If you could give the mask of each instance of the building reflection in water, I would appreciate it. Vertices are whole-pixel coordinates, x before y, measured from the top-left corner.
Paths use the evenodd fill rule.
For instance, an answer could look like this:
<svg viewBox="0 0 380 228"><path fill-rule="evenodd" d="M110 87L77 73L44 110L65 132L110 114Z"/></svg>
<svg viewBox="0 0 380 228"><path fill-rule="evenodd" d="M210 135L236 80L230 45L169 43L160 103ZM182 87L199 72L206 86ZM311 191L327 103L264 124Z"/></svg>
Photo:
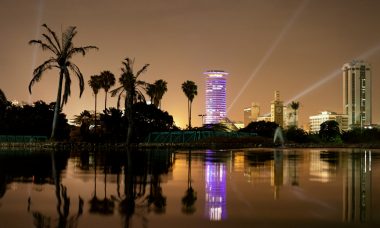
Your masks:
<svg viewBox="0 0 380 228"><path fill-rule="evenodd" d="M226 206L227 204L226 199L227 201L226 182L226 174L227 168L225 163L213 161L205 161L205 212L208 219L212 221L216 221L223 220L227 218L227 210Z"/></svg>
<svg viewBox="0 0 380 228"><path fill-rule="evenodd" d="M371 220L371 212L372 190L372 168L371 170L372 162L371 164L372 157L371 151L363 151L365 152L345 154L348 158L344 159L345 162L343 168L343 221L350 222L363 222Z"/></svg>
<svg viewBox="0 0 380 228"><path fill-rule="evenodd" d="M337 172L338 168L339 159L337 153L328 152L326 151L312 150L310 154L309 155L310 162L309 171L310 176L309 180L314 182L318 182L325 183L333 181L336 177Z"/></svg>
<svg viewBox="0 0 380 228"><path fill-rule="evenodd" d="M283 170L284 170L283 165L283 159L284 161L283 152L281 151L276 151L278 150L274 151L274 156L271 177L271 184L274 188L274 199L278 199L279 197L279 192L280 188L283 184L284 179Z"/></svg>

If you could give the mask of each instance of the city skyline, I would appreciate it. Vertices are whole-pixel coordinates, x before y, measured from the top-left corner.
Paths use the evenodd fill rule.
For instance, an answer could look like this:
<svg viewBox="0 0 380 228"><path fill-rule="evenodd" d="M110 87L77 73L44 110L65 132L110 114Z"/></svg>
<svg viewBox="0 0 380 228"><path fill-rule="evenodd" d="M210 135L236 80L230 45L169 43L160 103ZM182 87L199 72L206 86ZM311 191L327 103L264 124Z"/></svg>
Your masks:
<svg viewBox="0 0 380 228"><path fill-rule="evenodd" d="M230 73L227 85L227 116L234 121L243 120L243 109L253 102L260 104L262 113L269 113L274 90L280 91L284 104L295 100L300 102L299 114L300 126L308 122L308 117L324 110L330 110L342 114L342 80L341 65L356 59L362 59L372 65L372 83L374 87L380 83L378 74L380 67L380 30L376 29L380 16L377 11L380 7L380 2L351 0L343 2L336 0L326 2L313 0L259 1L179 1L146 1L137 2L116 0L104 2L94 2L90 0L57 2L40 0L24 1L2 0L0 10L1 17L0 24L3 34L0 46L0 87L4 92L8 99L30 102L41 100L51 102L55 100L58 81L58 71L47 72L33 89L33 93L30 97L27 89L34 68L43 62L46 56L42 51L27 44L29 40L41 38L41 25L46 22L56 33L71 25L77 26L78 32L74 45L97 45L100 51L90 53L83 58L79 57L74 60L82 70L86 83L91 75L98 74L104 70L110 70L119 79L122 60L126 57L135 58L135 68L150 64L148 71L140 79L152 83L159 78L168 81L168 91L163 97L162 108L173 116L177 125L185 127L187 122L186 105L186 98L181 90L181 84L187 80L193 80L198 86L198 94L193 101L193 126L201 126L201 119L197 115L205 113L205 85L203 72L209 69L223 69ZM72 80L72 95L63 110L70 118L84 110L93 110L93 94L87 86L80 100L76 78ZM380 96L380 91L373 89L372 123L380 123L380 108L376 98ZM116 99L111 98L109 107L116 106ZM104 99L104 93L99 93L98 100Z"/></svg>

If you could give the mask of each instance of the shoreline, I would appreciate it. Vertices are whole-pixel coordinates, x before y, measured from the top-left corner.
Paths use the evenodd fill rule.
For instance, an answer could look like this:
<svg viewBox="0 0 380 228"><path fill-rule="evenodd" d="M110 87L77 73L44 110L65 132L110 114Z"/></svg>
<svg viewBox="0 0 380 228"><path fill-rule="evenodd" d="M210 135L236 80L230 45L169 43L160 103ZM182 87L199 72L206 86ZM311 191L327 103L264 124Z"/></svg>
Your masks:
<svg viewBox="0 0 380 228"><path fill-rule="evenodd" d="M349 148L372 149L380 149L380 144L297 144L291 143L280 146L277 146L273 144L247 143L236 143L230 142L226 143L208 142L202 142L196 143L148 143L132 144L129 148L136 149L233 149L256 148L279 148L283 149L300 148ZM0 142L0 150L19 150L23 149L34 150L66 150L85 151L97 149L106 150L123 150L127 148L126 143L102 143L80 142Z"/></svg>

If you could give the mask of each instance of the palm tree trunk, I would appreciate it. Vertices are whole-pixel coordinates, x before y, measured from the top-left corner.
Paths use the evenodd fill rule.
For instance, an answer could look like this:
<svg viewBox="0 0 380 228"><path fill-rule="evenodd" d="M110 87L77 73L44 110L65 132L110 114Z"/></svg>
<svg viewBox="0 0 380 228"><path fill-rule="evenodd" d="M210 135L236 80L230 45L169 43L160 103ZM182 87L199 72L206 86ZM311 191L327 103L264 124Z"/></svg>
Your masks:
<svg viewBox="0 0 380 228"><path fill-rule="evenodd" d="M133 100L132 96L129 95L131 94L127 94L126 101L126 111L128 123L127 136L126 142L127 146L129 146L131 142L132 133L133 127L133 109L132 111L133 104Z"/></svg>
<svg viewBox="0 0 380 228"><path fill-rule="evenodd" d="M56 128L57 124L58 116L61 105L61 96L62 90L63 76L63 71L60 71L60 75L58 89L56 102L54 110L54 114L52 126L51 139L55 139Z"/></svg>
<svg viewBox="0 0 380 228"><path fill-rule="evenodd" d="M189 129L193 128L192 127L191 124L191 109L192 103L189 99Z"/></svg>
<svg viewBox="0 0 380 228"><path fill-rule="evenodd" d="M107 97L108 91L105 91L105 109L103 110L107 110Z"/></svg>
<svg viewBox="0 0 380 228"><path fill-rule="evenodd" d="M95 94L95 109L94 113L95 111L94 116L94 122L95 126L94 127L95 134L96 136L97 124L97 116L96 118L97 110L97 94Z"/></svg>

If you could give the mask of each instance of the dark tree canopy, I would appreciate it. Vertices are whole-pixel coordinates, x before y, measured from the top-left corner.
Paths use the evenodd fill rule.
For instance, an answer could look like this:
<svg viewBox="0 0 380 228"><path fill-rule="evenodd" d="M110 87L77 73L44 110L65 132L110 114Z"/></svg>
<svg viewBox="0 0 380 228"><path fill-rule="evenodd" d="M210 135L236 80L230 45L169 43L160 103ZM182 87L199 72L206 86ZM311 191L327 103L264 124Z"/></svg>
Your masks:
<svg viewBox="0 0 380 228"><path fill-rule="evenodd" d="M38 101L31 105L27 105L21 106L11 105L0 114L0 135L25 135L46 136L50 136L52 126L51 125L54 113L54 104L47 104L42 101ZM68 139L70 130L65 114L60 113L58 117L57 128L57 139Z"/></svg>
<svg viewBox="0 0 380 228"><path fill-rule="evenodd" d="M319 136L323 141L328 142L333 142L340 139L340 133L339 124L337 121L333 120L330 120L323 122L320 126Z"/></svg>
<svg viewBox="0 0 380 228"><path fill-rule="evenodd" d="M137 143L143 141L147 137L149 133L156 131L161 131L178 130L174 123L173 117L166 112L159 109L154 105L149 105L143 102L139 102L133 105L133 111L134 125L132 133L132 141ZM117 109L112 108L107 112L101 115L101 123L103 131L103 139L110 141L122 141L125 139L126 133L125 129L128 127L128 121L121 111Z"/></svg>
<svg viewBox="0 0 380 228"><path fill-rule="evenodd" d="M259 135L260 136L273 138L275 130L279 126L278 124L274 122L258 121L256 122L251 122L249 125L239 131L245 132L254 133L255 133Z"/></svg>
<svg viewBox="0 0 380 228"><path fill-rule="evenodd" d="M297 143L305 143L309 141L307 132L304 130L295 126L291 126L284 132L285 134L285 138L289 141Z"/></svg>

